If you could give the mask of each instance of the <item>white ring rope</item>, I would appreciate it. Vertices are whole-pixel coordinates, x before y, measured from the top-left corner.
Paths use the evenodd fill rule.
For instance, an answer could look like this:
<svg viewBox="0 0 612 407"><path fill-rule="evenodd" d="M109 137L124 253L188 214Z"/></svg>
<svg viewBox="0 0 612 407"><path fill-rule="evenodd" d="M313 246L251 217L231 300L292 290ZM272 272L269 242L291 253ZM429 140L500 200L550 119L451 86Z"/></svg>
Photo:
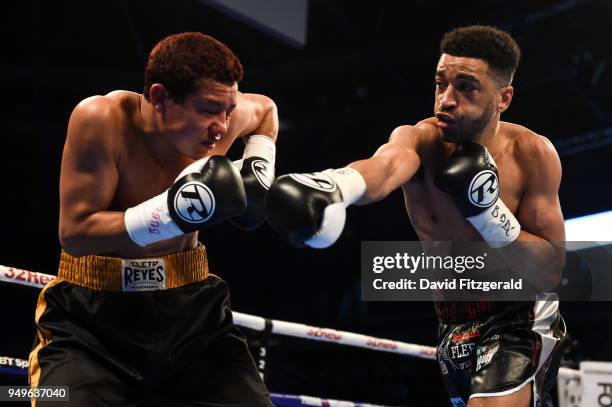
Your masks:
<svg viewBox="0 0 612 407"><path fill-rule="evenodd" d="M558 373L558 378L562 379L571 380L580 380L581 378L581 372L578 370L576 370L564 367L560 367Z"/></svg>
<svg viewBox="0 0 612 407"><path fill-rule="evenodd" d="M330 342L338 344L406 355L428 359L435 359L436 349L432 347L400 342L384 339L343 331L339 331L327 328L315 327L297 323L275 320L271 320L272 328L272 333L282 335L303 338L318 341ZM265 320L264 318L233 311L234 324L259 331L263 331L265 326Z"/></svg>
<svg viewBox="0 0 612 407"><path fill-rule="evenodd" d="M331 343L405 355L433 360L437 357L435 347L407 343L373 337L349 332L317 327L296 323L277 320L269 320L272 328L271 332L275 334ZM0 282L31 286L41 288L48 282L56 278L55 276L0 265ZM266 322L265 318L233 311L233 318L236 325L258 331L265 330ZM580 377L580 371L564 368L559 368L559 377L570 379Z"/></svg>

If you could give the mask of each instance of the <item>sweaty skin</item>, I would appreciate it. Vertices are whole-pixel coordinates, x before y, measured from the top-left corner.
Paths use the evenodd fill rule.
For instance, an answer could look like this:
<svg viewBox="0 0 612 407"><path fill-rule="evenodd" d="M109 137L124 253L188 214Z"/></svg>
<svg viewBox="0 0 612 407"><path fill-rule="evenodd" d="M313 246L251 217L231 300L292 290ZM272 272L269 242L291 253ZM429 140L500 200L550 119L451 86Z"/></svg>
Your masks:
<svg viewBox="0 0 612 407"><path fill-rule="evenodd" d="M534 186L544 182L545 173L529 178L537 173L538 169L547 167L552 172L549 176L555 178L560 175L560 168L553 163L549 163L555 156L554 151L548 140L519 125L500 121L498 131L490 143L485 144L497 164L500 180L500 197L512 212L516 214L524 230L538 231L537 218L548 218L557 217L561 213L554 213L559 207L558 199L549 196L550 202L542 202L531 195L539 195L539 188L534 192ZM433 119L427 119L416 126L421 129L421 139L418 148L420 167L417 173L402 185L407 212L419 239L424 241L481 240L480 234L462 216L449 195L439 190L433 183L434 177L455 149L455 144L443 142ZM561 239L560 231L553 226L547 231L541 231L553 238ZM404 133L400 127L396 137L411 137L410 132Z"/></svg>
<svg viewBox="0 0 612 407"><path fill-rule="evenodd" d="M454 141L474 141L486 146L498 166L500 181L500 197L520 222L522 229L517 241L537 241L541 244L526 245L512 244L498 251L512 271L534 286L546 291L558 285L564 262L564 224L558 196L561 173L561 166L557 153L548 139L518 125L500 121L500 114L509 107L513 93L511 85L500 85L484 60L442 54L436 69L435 118L426 119L413 126L400 126L393 131L388 142L379 148L373 157L349 164L363 175L367 186L366 192L358 204L364 204L384 198L400 185L403 189L407 211L417 235L422 241L441 240L482 240L481 236L461 215L450 196L435 187L432 179L456 148Z"/></svg>
<svg viewBox="0 0 612 407"><path fill-rule="evenodd" d="M103 96L96 96L83 100L72 113L63 154L60 179L60 215L59 234L63 249L75 256L102 254L125 258L158 256L194 248L197 243L197 232L158 242L142 248L132 242L125 229L123 217L125 210L161 193L171 186L177 175L188 165L197 159L212 155L225 155L236 139L254 134L265 135L275 140L278 132L278 120L276 108L272 100L262 95L239 93L236 85L231 86L210 80L202 80L198 91L181 103L171 100L161 85L156 84L151 87L151 100L147 101L143 95L126 91L115 91Z"/></svg>
<svg viewBox="0 0 612 407"><path fill-rule="evenodd" d="M424 120L413 126L402 126L395 129L387 142L369 159L354 162L349 165L358 170L366 181L366 192L358 204L365 204L382 199L398 187L402 187L407 212L418 237L423 241L483 240L481 236L459 212L451 197L437 188L432 180L456 148L455 142L474 141L486 146L496 163L500 179L500 197L521 224L521 232L514 243L496 251L513 272L535 286L547 291L558 284L564 264L565 255L562 243L565 239L563 218L558 195L561 173L560 159L549 140L522 126L500 121L500 116L510 105L513 94L512 86L500 82L484 60L442 54L436 69L435 117ZM517 392L506 396L469 399L468 407L491 406L527 406L531 396L531 383ZM534 245L521 245L526 241L539 241Z"/></svg>

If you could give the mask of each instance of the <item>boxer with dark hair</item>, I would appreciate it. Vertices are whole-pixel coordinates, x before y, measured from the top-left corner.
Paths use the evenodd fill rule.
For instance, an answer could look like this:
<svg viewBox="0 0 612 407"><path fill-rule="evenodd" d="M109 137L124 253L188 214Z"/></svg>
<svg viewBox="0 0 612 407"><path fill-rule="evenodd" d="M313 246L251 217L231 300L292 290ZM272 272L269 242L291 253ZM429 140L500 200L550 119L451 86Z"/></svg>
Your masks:
<svg viewBox="0 0 612 407"><path fill-rule="evenodd" d="M520 58L519 47L509 34L490 26L471 26L455 29L443 37L435 75L434 116L411 126L400 126L392 132L388 142L380 147L371 158L351 163L347 167L309 174L290 174L277 178L269 192L266 207L267 220L280 234L295 246L328 247L340 236L345 222L345 208L352 204L365 204L382 199L398 187L402 187L409 217L421 241L453 241L480 240L488 243L511 271L544 293L559 283L564 263L564 224L558 196L561 173L560 159L549 140L520 125L500 121L500 115L509 108L513 95L512 81ZM499 302L492 301L454 302L441 300L436 302L440 336L438 358L443 378L453 406L518 406L539 405L556 377L556 350L565 330L556 299L546 297L533 301ZM527 241L538 242L533 245L519 244ZM452 352L457 346L462 352Z"/></svg>
<svg viewBox="0 0 612 407"><path fill-rule="evenodd" d="M30 356L29 380L32 386L68 385L71 405L78 406L179 406L273 406L243 337L233 324L228 287L223 280L209 272L205 249L198 241L198 231L227 219L244 229L253 229L263 221L264 197L273 178L278 119L275 103L266 96L240 93L237 88L244 72L239 60L226 45L202 33L183 33L164 38L150 53L145 72L144 95L121 90L83 100L72 112L63 153L60 180L60 214L59 235L62 247L58 278L46 286L40 294L36 312L37 338ZM247 142L242 160L233 163L223 156L238 137Z"/></svg>

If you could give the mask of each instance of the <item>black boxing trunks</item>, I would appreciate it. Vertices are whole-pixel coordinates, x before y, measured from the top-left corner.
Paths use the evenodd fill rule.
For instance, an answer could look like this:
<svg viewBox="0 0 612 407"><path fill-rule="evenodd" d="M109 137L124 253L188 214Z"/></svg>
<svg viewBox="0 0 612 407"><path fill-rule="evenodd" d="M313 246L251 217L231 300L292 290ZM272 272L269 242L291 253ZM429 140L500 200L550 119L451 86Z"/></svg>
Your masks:
<svg viewBox="0 0 612 407"><path fill-rule="evenodd" d="M243 337L233 323L228 286L222 279L208 273L207 257L203 245L195 249L158 258L133 259L93 256L75 258L62 252L58 278L45 286L39 297L35 317L37 336L30 357L29 377L31 386L68 386L70 402L45 402L41 405L81 406L273 406Z"/></svg>
<svg viewBox="0 0 612 407"><path fill-rule="evenodd" d="M517 392L532 383L531 406L540 406L554 384L559 366L560 356L559 344L565 335L565 325L559 311L556 296L540 296L536 301L508 304L498 313L459 323L448 323L440 322L439 328L440 344L437 349L437 358L445 386L449 394L451 403L455 407L467 406L469 398L504 396Z"/></svg>

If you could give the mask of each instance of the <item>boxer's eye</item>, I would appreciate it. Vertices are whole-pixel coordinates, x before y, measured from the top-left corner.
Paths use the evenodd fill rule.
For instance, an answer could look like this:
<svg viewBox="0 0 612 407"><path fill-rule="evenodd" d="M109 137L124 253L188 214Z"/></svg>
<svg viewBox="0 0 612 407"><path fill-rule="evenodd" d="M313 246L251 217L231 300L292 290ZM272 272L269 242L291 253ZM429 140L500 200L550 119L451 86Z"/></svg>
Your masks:
<svg viewBox="0 0 612 407"><path fill-rule="evenodd" d="M473 85L468 83L463 83L458 86L458 90L462 92L469 92L474 90L477 88Z"/></svg>
<svg viewBox="0 0 612 407"><path fill-rule="evenodd" d="M213 115L216 114L208 109L200 108L196 110L198 110L198 113L205 115Z"/></svg>
<svg viewBox="0 0 612 407"><path fill-rule="evenodd" d="M199 113L204 115L215 116L221 113L221 110L215 110L203 108L201 108L197 110Z"/></svg>

